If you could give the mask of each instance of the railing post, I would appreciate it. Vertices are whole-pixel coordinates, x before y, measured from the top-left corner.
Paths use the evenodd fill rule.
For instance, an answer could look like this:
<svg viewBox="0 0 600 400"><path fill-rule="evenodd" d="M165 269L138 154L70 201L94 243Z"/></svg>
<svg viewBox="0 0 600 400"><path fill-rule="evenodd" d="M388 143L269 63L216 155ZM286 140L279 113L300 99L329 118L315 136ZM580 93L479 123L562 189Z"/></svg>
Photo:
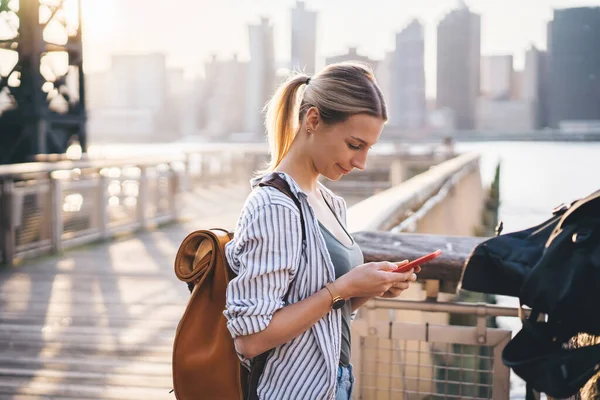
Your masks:
<svg viewBox="0 0 600 400"><path fill-rule="evenodd" d="M181 182L180 175L173 167L172 164L169 164L169 175L168 194L168 199L170 210L171 217L174 222L179 216L179 212L178 203L179 197L183 190Z"/></svg>
<svg viewBox="0 0 600 400"><path fill-rule="evenodd" d="M404 169L402 164L402 160L396 159L391 162L390 168L390 183L392 187L396 186L400 184L404 181Z"/></svg>
<svg viewBox="0 0 600 400"><path fill-rule="evenodd" d="M201 154L200 167L200 177L202 184L204 184L209 183L211 179L210 172L211 172L209 156L210 153L206 151Z"/></svg>
<svg viewBox="0 0 600 400"><path fill-rule="evenodd" d="M186 153L185 156L184 166L184 170L183 174L184 178L183 186L179 188L182 190L180 191L191 191L192 186L191 165L191 157L190 153Z"/></svg>
<svg viewBox="0 0 600 400"><path fill-rule="evenodd" d="M109 225L108 214L108 203L109 199L108 192L108 183L109 181L104 171L100 170L98 178L98 210L97 208L98 216L99 228L100 234L102 239L107 239L109 236L108 223Z"/></svg>
<svg viewBox="0 0 600 400"><path fill-rule="evenodd" d="M3 257L2 262L10 266L14 265L14 261L16 250L16 224L14 220L13 209L13 204L15 200L14 191L14 182L11 180L7 180L2 183L2 203L3 211L2 209L3 219L0 225L4 238L0 244L2 247L2 253Z"/></svg>
<svg viewBox="0 0 600 400"><path fill-rule="evenodd" d="M62 183L61 179L54 176L54 174L51 174L50 182L51 204L51 219L52 223L51 228L51 244L52 252L56 253L61 252L63 248L62 239L62 235L64 228L62 215L63 203L63 198Z"/></svg>
<svg viewBox="0 0 600 400"><path fill-rule="evenodd" d="M147 168L144 166L140 166L139 191L138 195L137 214L137 219L140 229L147 229L147 220L146 216L147 212L147 203L149 198L148 187L148 177Z"/></svg>

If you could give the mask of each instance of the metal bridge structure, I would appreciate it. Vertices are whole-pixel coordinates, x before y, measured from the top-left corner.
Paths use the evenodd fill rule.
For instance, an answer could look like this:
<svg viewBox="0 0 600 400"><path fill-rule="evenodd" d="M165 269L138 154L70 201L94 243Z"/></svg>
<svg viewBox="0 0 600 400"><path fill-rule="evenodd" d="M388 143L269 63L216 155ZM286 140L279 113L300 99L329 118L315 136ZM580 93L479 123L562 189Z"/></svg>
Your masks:
<svg viewBox="0 0 600 400"><path fill-rule="evenodd" d="M64 153L71 143L77 142L81 145L83 153L87 151L85 92L83 65L81 0L0 0L0 165L36 160L36 156L45 154Z"/></svg>

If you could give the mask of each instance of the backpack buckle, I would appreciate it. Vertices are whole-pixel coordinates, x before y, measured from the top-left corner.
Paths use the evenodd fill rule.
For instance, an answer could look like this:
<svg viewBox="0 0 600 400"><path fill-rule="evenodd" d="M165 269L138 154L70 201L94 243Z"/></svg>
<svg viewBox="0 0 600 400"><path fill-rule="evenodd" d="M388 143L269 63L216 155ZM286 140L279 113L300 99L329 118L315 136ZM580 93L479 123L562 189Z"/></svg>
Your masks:
<svg viewBox="0 0 600 400"><path fill-rule="evenodd" d="M563 203L561 203L561 204L557 206L552 210L552 214L555 215L559 214L567 210L569 207Z"/></svg>

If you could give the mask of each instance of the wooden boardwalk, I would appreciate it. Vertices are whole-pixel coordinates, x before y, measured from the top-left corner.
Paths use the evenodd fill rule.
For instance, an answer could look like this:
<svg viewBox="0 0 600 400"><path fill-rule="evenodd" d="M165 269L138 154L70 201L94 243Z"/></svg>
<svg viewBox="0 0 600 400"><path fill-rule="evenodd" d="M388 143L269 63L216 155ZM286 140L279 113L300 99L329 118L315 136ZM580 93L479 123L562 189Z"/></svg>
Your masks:
<svg viewBox="0 0 600 400"><path fill-rule="evenodd" d="M250 189L247 182L216 187L192 195L186 195L184 213L190 217L187 221L110 242L79 248L60 255L27 262L14 268L0 270L0 399L30 400L45 399L173 399L171 373L171 350L176 327L189 295L186 285L176 279L173 270L174 256L181 240L193 229L217 227L233 228L244 200Z"/></svg>

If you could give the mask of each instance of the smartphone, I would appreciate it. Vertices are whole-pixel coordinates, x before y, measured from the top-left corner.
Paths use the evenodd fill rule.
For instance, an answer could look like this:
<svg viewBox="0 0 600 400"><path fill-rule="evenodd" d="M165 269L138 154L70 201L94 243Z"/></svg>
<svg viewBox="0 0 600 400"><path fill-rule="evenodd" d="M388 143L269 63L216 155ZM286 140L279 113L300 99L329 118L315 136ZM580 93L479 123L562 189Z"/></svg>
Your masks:
<svg viewBox="0 0 600 400"><path fill-rule="evenodd" d="M439 256L442 252L442 251L438 249L438 250L426 255L416 259L412 261L407 264L403 265L392 271L393 272L405 272L417 266L419 266L434 259Z"/></svg>

